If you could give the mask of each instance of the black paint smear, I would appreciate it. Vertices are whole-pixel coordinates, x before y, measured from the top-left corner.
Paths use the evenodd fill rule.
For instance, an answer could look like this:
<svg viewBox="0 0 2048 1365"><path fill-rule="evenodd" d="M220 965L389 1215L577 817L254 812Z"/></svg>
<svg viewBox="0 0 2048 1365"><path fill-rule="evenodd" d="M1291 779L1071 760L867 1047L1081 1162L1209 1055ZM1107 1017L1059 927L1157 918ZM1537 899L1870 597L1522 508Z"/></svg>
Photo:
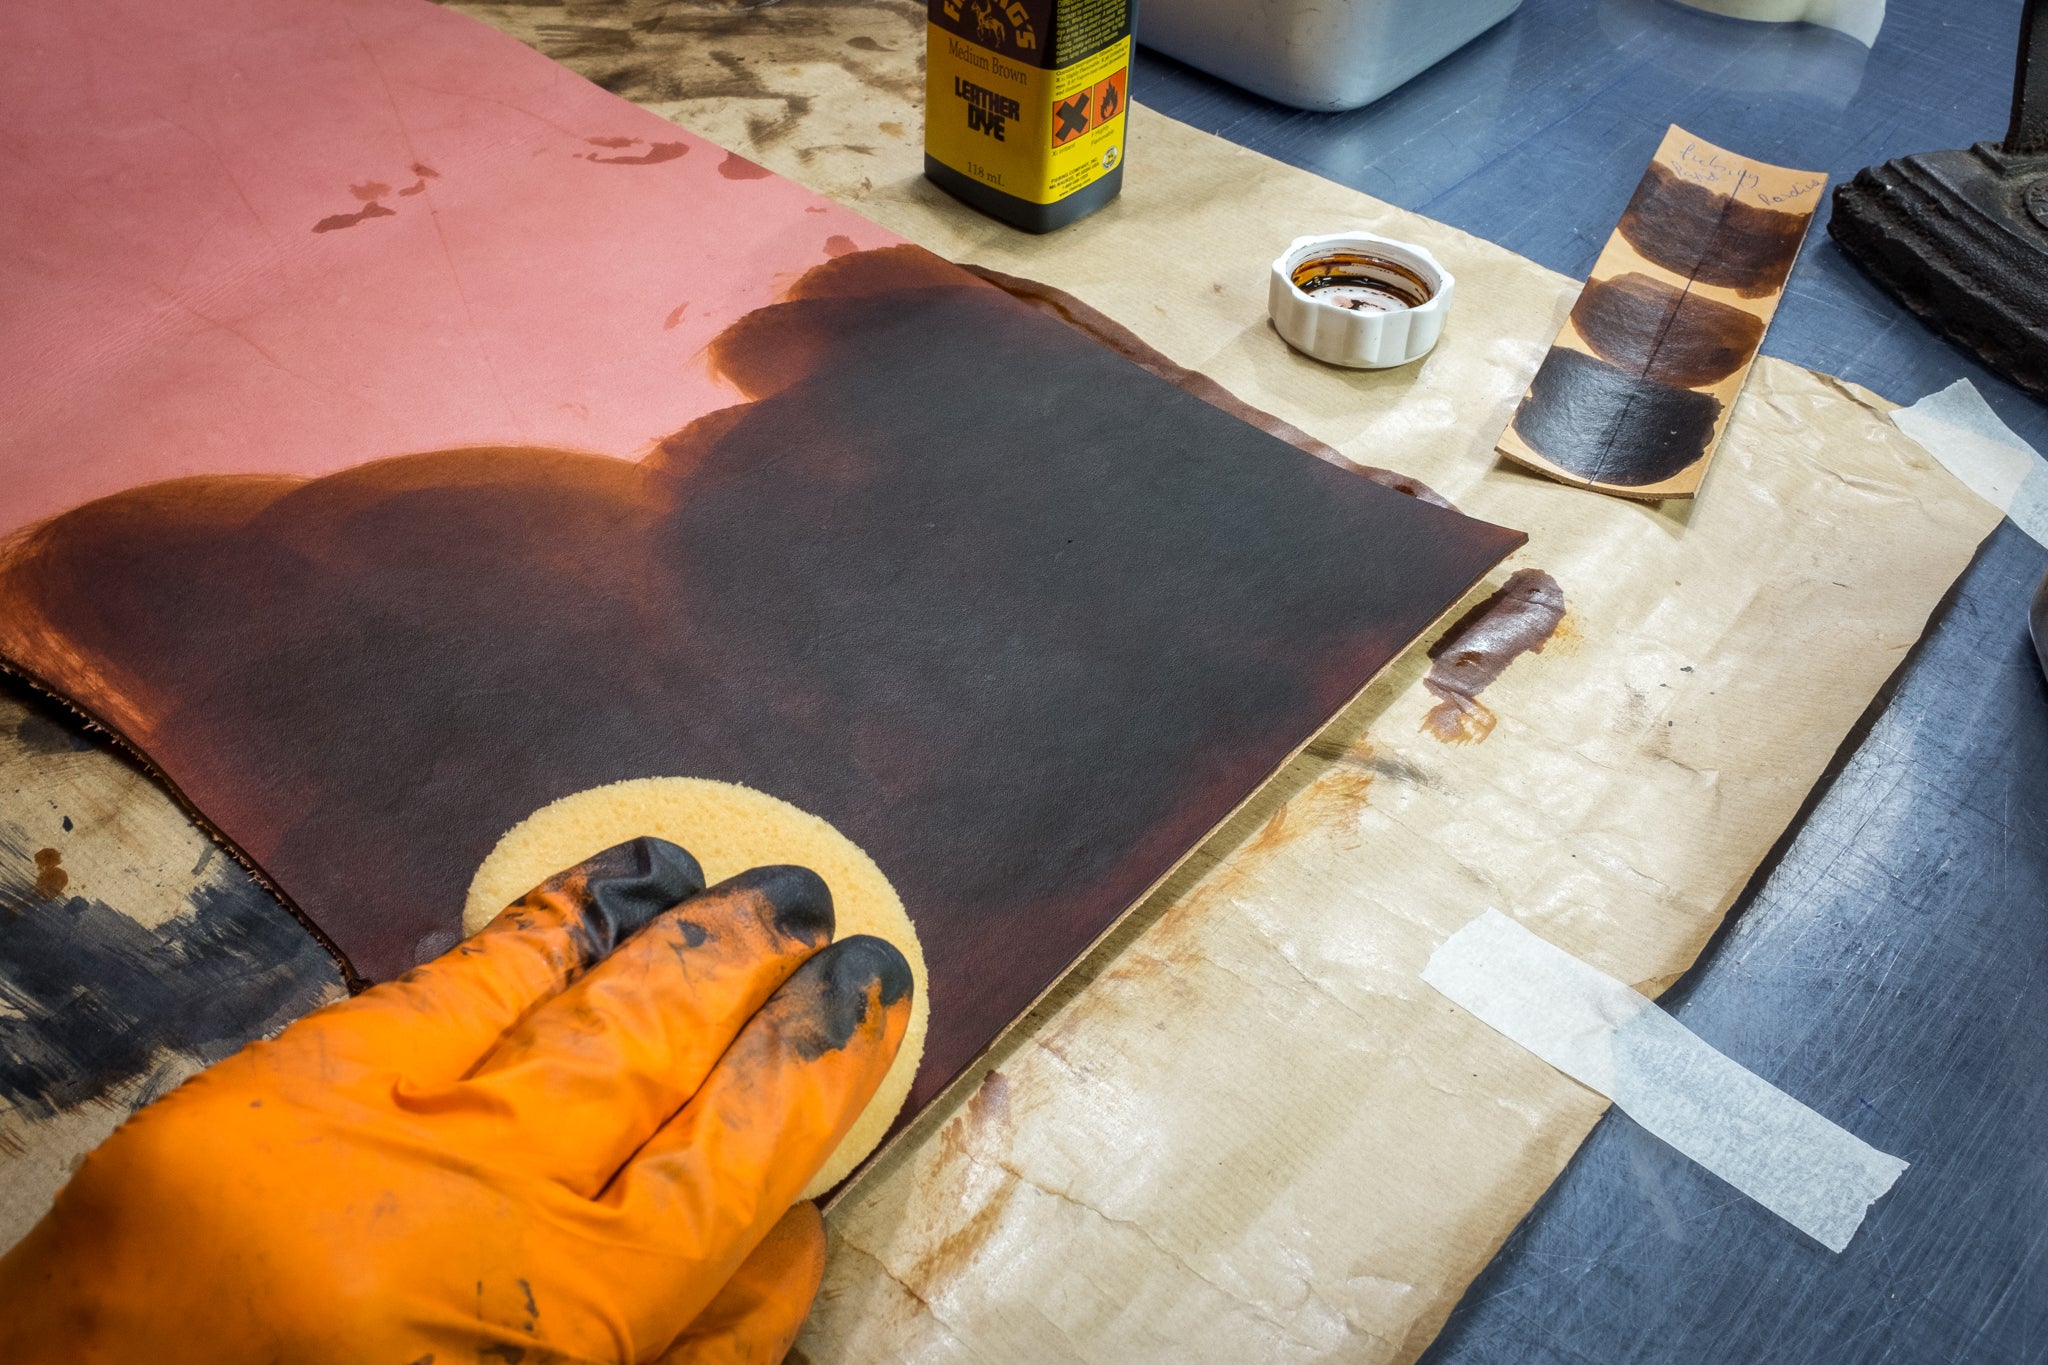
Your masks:
<svg viewBox="0 0 2048 1365"><path fill-rule="evenodd" d="M208 1066L313 1008L339 981L328 954L268 893L239 876L195 890L185 912L150 929L96 900L81 897L47 898L36 894L24 850L0 844L0 1023L0 1098L39 1119L103 1099L126 1083L159 1071L166 1051Z"/></svg>
<svg viewBox="0 0 2048 1365"><path fill-rule="evenodd" d="M1534 450L1566 472L1591 482L1622 487L1643 487L1668 480L1705 456L1723 405L1714 395L1660 383L1575 350L1555 346L1546 356L1515 419L1515 430Z"/></svg>
<svg viewBox="0 0 2048 1365"><path fill-rule="evenodd" d="M1749 299L1769 295L1782 285L1797 255L1810 215L1761 208L1677 175L1659 162L1651 163L1618 224L1618 231L1644 258L1677 274L1702 283L1729 288Z"/></svg>
<svg viewBox="0 0 2048 1365"><path fill-rule="evenodd" d="M1751 360L1764 334L1764 321L1745 310L1632 271L1611 279L1589 281L1573 310L1571 319L1581 336L1601 357L1658 382L1685 388L1707 387L1730 376Z"/></svg>
<svg viewBox="0 0 2048 1365"><path fill-rule="evenodd" d="M31 712L15 725L15 740L22 750L35 755L91 751L95 746L83 730L67 724L55 717ZM10 687L5 690L10 695L24 695L25 691Z"/></svg>

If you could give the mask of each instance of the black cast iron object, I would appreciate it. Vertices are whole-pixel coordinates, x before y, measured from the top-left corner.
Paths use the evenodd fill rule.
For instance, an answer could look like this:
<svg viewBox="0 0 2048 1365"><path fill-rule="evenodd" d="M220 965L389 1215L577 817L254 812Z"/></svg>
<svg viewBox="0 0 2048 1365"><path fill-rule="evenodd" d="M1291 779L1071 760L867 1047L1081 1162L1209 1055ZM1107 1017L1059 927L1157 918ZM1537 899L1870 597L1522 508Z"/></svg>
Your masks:
<svg viewBox="0 0 2048 1365"><path fill-rule="evenodd" d="M2011 125L2003 144L1980 143L1969 149L1914 154L1868 168L1837 188L1829 230L1851 259L1933 330L2015 383L2048 398L2048 0L2028 0L2023 16Z"/></svg>
<svg viewBox="0 0 2048 1365"><path fill-rule="evenodd" d="M2034 599L2030 615L2030 632L2036 652L2041 662L2044 672L2048 672L2048 577L2044 577Z"/></svg>

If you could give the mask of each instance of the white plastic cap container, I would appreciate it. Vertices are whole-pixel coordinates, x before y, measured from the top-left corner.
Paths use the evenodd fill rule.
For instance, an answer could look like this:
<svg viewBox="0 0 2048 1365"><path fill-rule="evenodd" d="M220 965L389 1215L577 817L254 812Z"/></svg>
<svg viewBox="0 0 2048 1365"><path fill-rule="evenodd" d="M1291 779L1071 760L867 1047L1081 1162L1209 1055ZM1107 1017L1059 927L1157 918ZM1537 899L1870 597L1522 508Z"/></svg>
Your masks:
<svg viewBox="0 0 2048 1365"><path fill-rule="evenodd" d="M1416 361L1433 348L1441 334L1454 289L1454 278L1426 248L1365 233L1341 233L1297 238L1273 263L1269 287L1269 311L1276 330L1294 348L1321 361L1356 368L1386 368Z"/></svg>

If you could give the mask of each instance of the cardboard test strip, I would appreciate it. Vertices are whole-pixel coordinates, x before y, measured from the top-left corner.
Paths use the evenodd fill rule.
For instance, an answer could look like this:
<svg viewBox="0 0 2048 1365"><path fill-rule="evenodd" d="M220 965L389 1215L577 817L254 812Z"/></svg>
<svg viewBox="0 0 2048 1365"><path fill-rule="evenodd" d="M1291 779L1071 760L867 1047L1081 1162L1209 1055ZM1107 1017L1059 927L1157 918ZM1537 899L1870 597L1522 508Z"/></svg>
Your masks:
<svg viewBox="0 0 2048 1365"><path fill-rule="evenodd" d="M1826 181L1826 175L1765 165L1728 152L1673 126L1669 130L1498 445L1501 454L1560 481L1644 500L1695 495L1779 300Z"/></svg>

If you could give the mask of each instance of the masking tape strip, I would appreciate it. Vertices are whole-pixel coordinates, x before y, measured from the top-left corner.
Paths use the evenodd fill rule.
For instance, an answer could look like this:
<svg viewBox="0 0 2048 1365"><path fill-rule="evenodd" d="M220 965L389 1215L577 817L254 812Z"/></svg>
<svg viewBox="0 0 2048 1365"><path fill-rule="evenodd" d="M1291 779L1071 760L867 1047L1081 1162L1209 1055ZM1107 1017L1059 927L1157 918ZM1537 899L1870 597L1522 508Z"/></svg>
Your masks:
<svg viewBox="0 0 2048 1365"><path fill-rule="evenodd" d="M1647 998L1538 936L1497 910L1489 910L1449 938L1431 957L1422 979L1483 1022L1619 1105L1637 1123L1837 1253L1846 1248L1870 1205L1890 1188L1909 1163L1880 1152L1715 1050Z"/></svg>
<svg viewBox="0 0 2048 1365"><path fill-rule="evenodd" d="M1891 414L1893 423L1977 494L2003 511L2019 528L2040 543L2048 546L2048 461L2002 422L1967 378Z"/></svg>

